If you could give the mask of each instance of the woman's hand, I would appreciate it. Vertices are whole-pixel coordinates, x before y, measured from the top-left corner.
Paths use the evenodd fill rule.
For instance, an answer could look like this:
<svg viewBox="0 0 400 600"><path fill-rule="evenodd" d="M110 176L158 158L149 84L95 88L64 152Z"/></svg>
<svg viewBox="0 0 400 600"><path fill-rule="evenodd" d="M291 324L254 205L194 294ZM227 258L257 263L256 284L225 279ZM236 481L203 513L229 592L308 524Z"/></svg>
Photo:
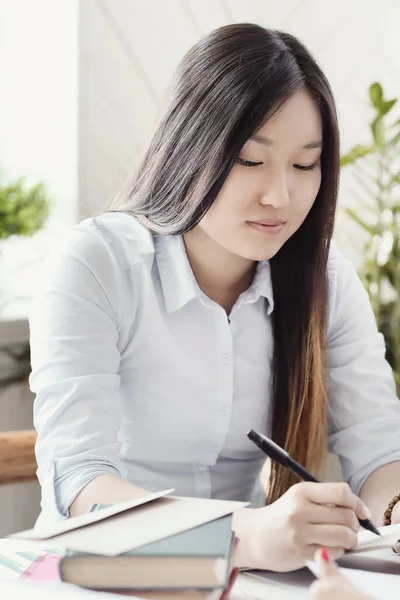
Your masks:
<svg viewBox="0 0 400 600"><path fill-rule="evenodd" d="M236 556L236 564L243 567L266 569L276 571L289 571L303 567L306 561L312 559L317 549L322 546L327 547L334 558L341 557L345 551L352 548L357 544L358 518L369 518L370 513L361 500L353 493L346 483L303 483L295 484L279 499L270 505L256 509L243 508L234 513L233 528L239 540Z"/></svg>
<svg viewBox="0 0 400 600"><path fill-rule="evenodd" d="M311 585L309 596L310 600L372 600L372 598L356 588L338 570L335 564L330 557L326 549L320 549L315 556L315 560L320 578Z"/></svg>

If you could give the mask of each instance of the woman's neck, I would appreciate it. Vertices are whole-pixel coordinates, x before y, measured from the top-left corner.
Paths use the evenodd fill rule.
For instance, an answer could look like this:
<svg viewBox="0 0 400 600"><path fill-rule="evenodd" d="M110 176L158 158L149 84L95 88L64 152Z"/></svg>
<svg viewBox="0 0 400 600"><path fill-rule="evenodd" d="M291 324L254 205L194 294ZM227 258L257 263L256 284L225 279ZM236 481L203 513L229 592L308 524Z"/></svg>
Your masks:
<svg viewBox="0 0 400 600"><path fill-rule="evenodd" d="M235 255L218 244L204 233L200 228L196 227L183 236L187 254L194 275L200 288L209 298L222 306L229 314L239 295L249 288L253 280L256 267L256 262Z"/></svg>

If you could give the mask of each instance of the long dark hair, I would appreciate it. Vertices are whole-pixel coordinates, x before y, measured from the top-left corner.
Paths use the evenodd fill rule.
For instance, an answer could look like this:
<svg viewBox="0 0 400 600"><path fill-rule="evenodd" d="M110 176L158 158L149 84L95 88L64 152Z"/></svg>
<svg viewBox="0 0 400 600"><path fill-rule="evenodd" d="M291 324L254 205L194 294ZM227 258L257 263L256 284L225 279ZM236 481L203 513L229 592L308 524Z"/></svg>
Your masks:
<svg viewBox="0 0 400 600"><path fill-rule="evenodd" d="M326 400L324 386L324 364L327 299L327 262L335 215L339 166L339 138L335 105L329 83L314 59L302 43L290 34L245 23L225 26L212 31L189 50L180 63L169 88L164 109L148 149L130 186L114 204L113 209L129 212L156 232L176 235L185 233L197 225L214 201L245 142L298 90L307 90L319 106L323 122L322 183L315 202L304 223L270 261L274 296L273 326L274 346L272 385L273 416L272 437L308 469L320 474L326 453ZM296 481L295 477L273 463L270 478L269 501L275 500Z"/></svg>

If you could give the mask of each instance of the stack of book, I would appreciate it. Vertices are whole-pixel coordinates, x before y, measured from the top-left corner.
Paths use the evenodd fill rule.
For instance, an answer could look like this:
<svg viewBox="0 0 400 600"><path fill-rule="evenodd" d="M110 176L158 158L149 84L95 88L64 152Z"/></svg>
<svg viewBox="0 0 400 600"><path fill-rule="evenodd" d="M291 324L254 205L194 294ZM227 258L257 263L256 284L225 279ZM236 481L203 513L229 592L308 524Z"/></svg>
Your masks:
<svg viewBox="0 0 400 600"><path fill-rule="evenodd" d="M86 515L51 525L45 529L25 531L12 536L21 539L48 540L66 550L59 564L61 579L66 582L89 589L114 592L156 600L172 599L189 600L195 599L220 600L227 597L238 571L233 565L235 537L231 529L233 511L246 503L167 496L172 490L166 490L124 503L111 506L94 505L93 510Z"/></svg>

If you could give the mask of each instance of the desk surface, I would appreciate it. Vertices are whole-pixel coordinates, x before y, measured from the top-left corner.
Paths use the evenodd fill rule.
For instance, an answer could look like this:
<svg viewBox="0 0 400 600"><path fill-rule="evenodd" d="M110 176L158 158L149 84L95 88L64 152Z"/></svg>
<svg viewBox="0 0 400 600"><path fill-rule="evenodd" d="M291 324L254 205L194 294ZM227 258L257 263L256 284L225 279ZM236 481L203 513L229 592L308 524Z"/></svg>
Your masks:
<svg viewBox="0 0 400 600"><path fill-rule="evenodd" d="M43 600L121 600L124 596L94 592L75 587L68 584L51 582L46 584L16 581L0 580L0 596L9 600ZM295 590L278 585L272 584L241 574L230 596L230 600L292 600L295 598L307 598L307 590Z"/></svg>
<svg viewBox="0 0 400 600"><path fill-rule="evenodd" d="M240 574L230 596L230 600L280 600L307 599L309 587L315 577L306 569L289 573L258 572L253 575L244 572ZM0 598L7 597L7 600L19 600L23 596L27 600L85 600L120 600L122 596L89 591L67 584L52 582L44 584L29 584L18 580L18 573L9 579L0 579ZM400 571L399 556L392 553L390 549L368 552L368 556L362 555L349 555L340 561L341 565L350 568L389 574L392 573L398 576ZM38 552L48 547L48 540L46 545L42 542L24 542L19 540L5 539L0 539L0 566L1 559L19 552L26 554Z"/></svg>

